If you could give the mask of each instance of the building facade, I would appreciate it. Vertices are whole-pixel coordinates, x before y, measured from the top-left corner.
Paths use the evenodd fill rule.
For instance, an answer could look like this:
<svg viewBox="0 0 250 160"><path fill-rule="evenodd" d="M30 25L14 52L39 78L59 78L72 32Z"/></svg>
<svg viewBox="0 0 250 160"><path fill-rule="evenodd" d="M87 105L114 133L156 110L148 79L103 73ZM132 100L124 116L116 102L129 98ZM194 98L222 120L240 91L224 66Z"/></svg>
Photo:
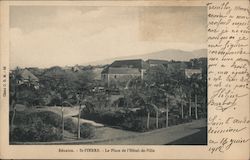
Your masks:
<svg viewBox="0 0 250 160"><path fill-rule="evenodd" d="M137 77L141 79L143 79L144 75L148 65L143 60L139 59L136 59L132 60L121 60L115 61L110 65L103 69L102 73L101 74L101 79L109 86L110 86L117 83L125 83L134 78Z"/></svg>
<svg viewBox="0 0 250 160"><path fill-rule="evenodd" d="M202 69L200 68L198 69L185 69L185 76L186 78L190 78L195 75L195 77L196 75L198 79L201 79L202 77Z"/></svg>

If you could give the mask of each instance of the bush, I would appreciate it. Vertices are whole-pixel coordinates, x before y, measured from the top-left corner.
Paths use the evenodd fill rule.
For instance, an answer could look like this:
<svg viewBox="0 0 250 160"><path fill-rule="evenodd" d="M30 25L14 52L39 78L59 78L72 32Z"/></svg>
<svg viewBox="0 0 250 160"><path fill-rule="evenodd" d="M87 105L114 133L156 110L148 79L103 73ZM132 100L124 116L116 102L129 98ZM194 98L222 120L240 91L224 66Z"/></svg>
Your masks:
<svg viewBox="0 0 250 160"><path fill-rule="evenodd" d="M37 121L31 125L20 125L15 128L11 134L11 141L28 142L46 142L58 140L61 140L62 138L61 130L51 125L45 124L41 119L37 119Z"/></svg>
<svg viewBox="0 0 250 160"><path fill-rule="evenodd" d="M146 123L144 123L142 119L136 118L138 119L131 120L133 119L126 119L122 125L122 127L126 128L125 129L139 132L143 132L147 130L146 127Z"/></svg>
<svg viewBox="0 0 250 160"><path fill-rule="evenodd" d="M112 126L116 126L121 124L121 122L122 124L126 115L122 114L118 112L108 111L109 112L100 113L102 112L97 112L86 114L87 113L82 113L81 118L89 119L90 120L94 120L96 122L103 123L101 124L106 124Z"/></svg>
<svg viewBox="0 0 250 160"><path fill-rule="evenodd" d="M62 120L61 116L55 113L48 111L41 111L39 112L28 113L22 112L16 112L15 118L14 120L14 124L17 125L26 125L35 123L37 120L38 119L42 120L44 124L49 124L56 127L61 127ZM11 119L13 114L12 110L9 115L11 121Z"/></svg>
<svg viewBox="0 0 250 160"><path fill-rule="evenodd" d="M39 112L31 113L26 116L26 124L31 124L36 122L38 117L39 118L43 121L43 123L51 125L55 127L61 127L62 121L62 120L61 116L55 113L48 111L41 111Z"/></svg>
<svg viewBox="0 0 250 160"><path fill-rule="evenodd" d="M72 133L76 133L77 131L77 126L76 125L71 118L66 118L64 121L64 129L67 130Z"/></svg>
<svg viewBox="0 0 250 160"><path fill-rule="evenodd" d="M95 129L92 125L88 124L82 124L80 127L80 134L82 138L88 138L89 139L95 136Z"/></svg>
<svg viewBox="0 0 250 160"><path fill-rule="evenodd" d="M22 112L16 112L16 117L15 115L14 123L15 127L11 134L11 141L29 142L33 142L40 141L40 142L47 141L51 141L60 140L62 136L61 133L61 123L62 121L60 116L55 113L47 111L43 111L39 112L28 113ZM10 113L10 118L11 118L13 113Z"/></svg>

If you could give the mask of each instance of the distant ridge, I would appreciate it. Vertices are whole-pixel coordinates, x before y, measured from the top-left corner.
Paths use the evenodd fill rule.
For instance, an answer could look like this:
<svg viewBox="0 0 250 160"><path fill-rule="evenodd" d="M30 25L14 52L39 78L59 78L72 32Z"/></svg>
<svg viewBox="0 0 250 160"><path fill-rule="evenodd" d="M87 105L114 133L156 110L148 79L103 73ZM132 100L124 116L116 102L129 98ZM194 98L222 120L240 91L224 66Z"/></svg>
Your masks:
<svg viewBox="0 0 250 160"><path fill-rule="evenodd" d="M116 60L137 59L141 59L145 60L150 59L171 60L182 61L187 61L193 58L207 57L207 49L202 49L191 51L186 51L175 49L166 49L168 50L164 50L150 53L141 55L137 55L124 57L119 57L98 61L87 63L88 64L92 65L109 64Z"/></svg>

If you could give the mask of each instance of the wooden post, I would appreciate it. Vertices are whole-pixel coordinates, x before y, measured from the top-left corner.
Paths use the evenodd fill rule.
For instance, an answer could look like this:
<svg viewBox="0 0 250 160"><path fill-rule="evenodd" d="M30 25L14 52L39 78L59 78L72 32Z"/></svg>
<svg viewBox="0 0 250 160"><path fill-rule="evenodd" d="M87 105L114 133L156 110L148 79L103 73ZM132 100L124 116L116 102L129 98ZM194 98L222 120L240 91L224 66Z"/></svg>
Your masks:
<svg viewBox="0 0 250 160"><path fill-rule="evenodd" d="M181 100L181 114L182 120L184 117L184 113L183 102Z"/></svg>
<svg viewBox="0 0 250 160"><path fill-rule="evenodd" d="M156 109L156 128L158 128L158 111Z"/></svg>
<svg viewBox="0 0 250 160"><path fill-rule="evenodd" d="M198 114L197 101L197 95L195 95L195 118L198 119Z"/></svg>
<svg viewBox="0 0 250 160"><path fill-rule="evenodd" d="M192 115L192 107L191 109L192 105L191 102L192 102L191 98L191 94L190 93L189 102L189 117L193 116Z"/></svg>
<svg viewBox="0 0 250 160"><path fill-rule="evenodd" d="M63 106L61 106L62 116L62 141L64 138L64 110Z"/></svg>
<svg viewBox="0 0 250 160"><path fill-rule="evenodd" d="M166 129L168 127L169 121L168 123L169 119L169 114L168 116L169 112L168 114L169 110L167 105L166 114Z"/></svg>
<svg viewBox="0 0 250 160"><path fill-rule="evenodd" d="M166 129L168 127L169 121L168 123L169 119L168 114L169 110L168 105L168 99L166 97Z"/></svg>
<svg viewBox="0 0 250 160"><path fill-rule="evenodd" d="M150 116L150 111L148 111L147 116L147 129L149 129Z"/></svg>
<svg viewBox="0 0 250 160"><path fill-rule="evenodd" d="M182 112L184 112L183 103L183 91L181 86L180 85L180 89L181 99L181 116L182 120L184 117L184 113Z"/></svg>
<svg viewBox="0 0 250 160"><path fill-rule="evenodd" d="M78 128L77 139L80 139L80 122L81 108L81 104L79 105L79 109L78 122Z"/></svg>

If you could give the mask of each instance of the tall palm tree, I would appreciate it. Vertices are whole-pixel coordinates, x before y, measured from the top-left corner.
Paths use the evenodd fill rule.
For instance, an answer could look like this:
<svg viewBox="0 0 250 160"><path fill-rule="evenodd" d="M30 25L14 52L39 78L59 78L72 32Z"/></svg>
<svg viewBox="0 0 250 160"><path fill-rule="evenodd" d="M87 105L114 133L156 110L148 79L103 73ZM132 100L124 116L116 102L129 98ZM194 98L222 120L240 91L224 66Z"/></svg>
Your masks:
<svg viewBox="0 0 250 160"><path fill-rule="evenodd" d="M139 97L141 97L137 100L140 101L139 104L142 108L144 110L147 112L147 117L146 126L148 130L150 126L150 114L153 112L157 113L156 114L156 128L160 127L159 126L159 109L156 105L156 104L153 103L153 99L151 95L150 97L150 92L147 92L147 94L143 93L139 92L141 93L138 93Z"/></svg>
<svg viewBox="0 0 250 160"><path fill-rule="evenodd" d="M191 92L191 95L194 95L195 101L194 100L195 106L195 119L198 119L198 104L197 106L198 96L199 94L203 94L201 92L200 84L199 86L199 80L198 80L194 78L192 78L191 81L191 90L190 88Z"/></svg>

